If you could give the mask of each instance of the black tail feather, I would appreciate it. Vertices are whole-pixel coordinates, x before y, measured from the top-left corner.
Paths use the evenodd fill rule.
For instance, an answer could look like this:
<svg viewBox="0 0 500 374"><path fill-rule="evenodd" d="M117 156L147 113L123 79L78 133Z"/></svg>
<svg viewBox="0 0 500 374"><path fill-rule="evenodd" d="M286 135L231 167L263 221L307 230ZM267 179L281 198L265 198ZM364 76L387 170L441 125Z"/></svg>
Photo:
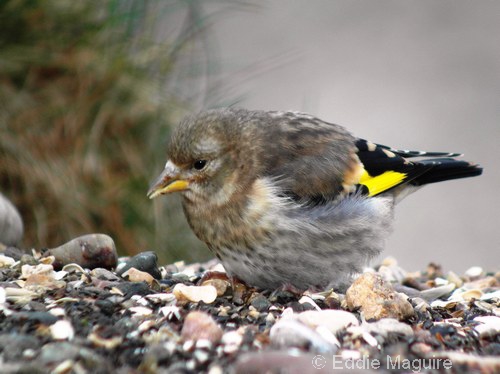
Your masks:
<svg viewBox="0 0 500 374"><path fill-rule="evenodd" d="M433 183L449 180L471 177L481 175L483 170L479 165L470 163L466 161L458 160L450 158L438 158L434 159L428 159L417 162L424 165L432 165L432 168L423 174L411 181L411 184L418 186Z"/></svg>

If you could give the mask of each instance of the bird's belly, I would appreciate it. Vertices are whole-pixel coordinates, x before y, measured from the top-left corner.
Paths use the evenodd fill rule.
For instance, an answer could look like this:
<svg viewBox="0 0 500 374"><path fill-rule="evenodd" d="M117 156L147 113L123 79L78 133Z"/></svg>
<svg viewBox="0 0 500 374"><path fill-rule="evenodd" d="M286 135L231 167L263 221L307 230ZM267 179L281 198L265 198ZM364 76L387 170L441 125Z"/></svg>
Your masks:
<svg viewBox="0 0 500 374"><path fill-rule="evenodd" d="M329 285L339 285L344 284L349 274L345 269L339 269L338 265L326 256L303 256L304 252L292 247L255 247L252 251L222 248L218 252L222 263L227 272L252 286L265 289L275 289L284 285L291 285L303 290L313 287L325 288Z"/></svg>

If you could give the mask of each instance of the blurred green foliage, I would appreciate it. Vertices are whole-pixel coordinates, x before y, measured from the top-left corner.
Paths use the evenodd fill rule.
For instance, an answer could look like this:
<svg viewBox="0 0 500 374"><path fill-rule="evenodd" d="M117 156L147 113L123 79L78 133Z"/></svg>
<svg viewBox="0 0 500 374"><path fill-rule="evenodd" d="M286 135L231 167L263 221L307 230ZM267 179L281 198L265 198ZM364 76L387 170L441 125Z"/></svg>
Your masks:
<svg viewBox="0 0 500 374"><path fill-rule="evenodd" d="M161 170L165 161L165 143L170 127L187 111L190 98L186 94L203 72L196 62L198 57L206 63L206 57L198 47L203 41L205 24L198 1L86 0L5 0L0 2L0 180L2 192L10 198L21 212L25 223L24 248L53 247L84 233L102 232L112 236L121 254L131 254L147 249L156 250L162 263L183 258L188 260L210 255L188 230L178 199L173 198L148 201L146 194L150 182ZM186 64L186 59L196 63Z"/></svg>

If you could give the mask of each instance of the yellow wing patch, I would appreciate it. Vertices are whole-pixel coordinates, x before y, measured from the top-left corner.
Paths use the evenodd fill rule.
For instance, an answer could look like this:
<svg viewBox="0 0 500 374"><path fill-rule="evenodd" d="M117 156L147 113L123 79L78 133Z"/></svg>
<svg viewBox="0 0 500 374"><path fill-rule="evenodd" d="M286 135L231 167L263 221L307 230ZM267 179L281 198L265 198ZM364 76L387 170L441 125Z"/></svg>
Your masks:
<svg viewBox="0 0 500 374"><path fill-rule="evenodd" d="M403 182L407 175L407 174L394 171L387 171L381 174L374 177L369 175L365 169L360 178L359 183L365 186L368 190L368 196L375 196L396 186Z"/></svg>

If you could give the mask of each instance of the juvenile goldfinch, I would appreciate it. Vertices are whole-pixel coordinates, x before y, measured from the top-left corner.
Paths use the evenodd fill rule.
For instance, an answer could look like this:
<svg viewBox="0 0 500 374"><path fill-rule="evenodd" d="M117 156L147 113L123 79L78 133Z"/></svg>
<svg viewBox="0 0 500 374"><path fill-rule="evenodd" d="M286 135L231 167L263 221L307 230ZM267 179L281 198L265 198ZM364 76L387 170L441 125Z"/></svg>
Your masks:
<svg viewBox="0 0 500 374"><path fill-rule="evenodd" d="M311 115L295 112L257 111L229 108L204 111L186 118L174 131L168 151L168 160L163 171L147 192L150 198L173 192L181 192L184 212L193 231L221 261L228 273L253 286L270 289L289 284L301 289L312 287L342 287L348 283L350 276L360 271L367 261L381 252L392 223L394 205L409 193L425 184L480 175L482 170L478 165L454 159L460 154L398 150L354 137L343 127L323 121Z"/></svg>

